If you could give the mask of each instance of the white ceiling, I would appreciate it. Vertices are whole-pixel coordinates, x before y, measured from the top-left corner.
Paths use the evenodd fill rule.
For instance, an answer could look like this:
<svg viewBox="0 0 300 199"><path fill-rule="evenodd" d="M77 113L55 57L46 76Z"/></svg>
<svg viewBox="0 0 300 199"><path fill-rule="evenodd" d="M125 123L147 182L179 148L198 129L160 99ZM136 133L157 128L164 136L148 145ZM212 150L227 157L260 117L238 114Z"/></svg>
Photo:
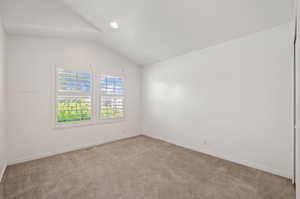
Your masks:
<svg viewBox="0 0 300 199"><path fill-rule="evenodd" d="M145 65L153 63L197 49L205 48L228 40L236 38L281 24L292 20L293 0L180 0L1 0L0 10L3 17L5 28L10 32L33 34L37 32L47 34L80 36L97 38L97 40L141 65ZM115 19L120 25L120 29L111 29L108 23Z"/></svg>
<svg viewBox="0 0 300 199"><path fill-rule="evenodd" d="M0 0L0 13L5 28L8 33L14 34L37 35L53 36L80 37L89 37L94 36L100 33L90 24L76 13L70 8L64 4L62 0Z"/></svg>

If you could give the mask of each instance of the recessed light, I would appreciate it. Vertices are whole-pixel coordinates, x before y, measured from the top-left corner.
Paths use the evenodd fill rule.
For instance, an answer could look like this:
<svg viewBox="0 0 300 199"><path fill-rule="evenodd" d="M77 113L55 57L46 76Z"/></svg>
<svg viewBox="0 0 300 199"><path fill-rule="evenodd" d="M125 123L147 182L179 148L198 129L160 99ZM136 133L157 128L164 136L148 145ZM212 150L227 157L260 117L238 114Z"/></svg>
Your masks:
<svg viewBox="0 0 300 199"><path fill-rule="evenodd" d="M119 27L119 24L115 21L114 21L110 22L110 24L111 28L116 29L120 28Z"/></svg>

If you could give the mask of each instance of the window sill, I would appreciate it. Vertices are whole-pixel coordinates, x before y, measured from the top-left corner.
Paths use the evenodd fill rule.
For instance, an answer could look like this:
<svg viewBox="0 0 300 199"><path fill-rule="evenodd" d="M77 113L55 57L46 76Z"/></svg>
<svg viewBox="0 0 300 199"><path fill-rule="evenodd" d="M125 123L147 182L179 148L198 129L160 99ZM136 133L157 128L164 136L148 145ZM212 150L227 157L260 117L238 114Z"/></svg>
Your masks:
<svg viewBox="0 0 300 199"><path fill-rule="evenodd" d="M56 123L54 129L58 129L73 128L88 127L86 126L100 125L109 124L122 123L126 121L124 118L122 119L109 119L94 121L81 121L77 122L63 123Z"/></svg>

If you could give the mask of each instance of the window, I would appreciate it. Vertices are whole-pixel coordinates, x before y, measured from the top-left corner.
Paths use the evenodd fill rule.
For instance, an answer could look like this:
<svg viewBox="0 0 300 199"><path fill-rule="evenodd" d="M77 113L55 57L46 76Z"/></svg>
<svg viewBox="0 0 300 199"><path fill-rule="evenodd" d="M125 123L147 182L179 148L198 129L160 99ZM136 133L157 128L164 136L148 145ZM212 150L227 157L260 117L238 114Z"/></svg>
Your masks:
<svg viewBox="0 0 300 199"><path fill-rule="evenodd" d="M124 94L124 80L123 78L118 76L113 76L103 75L101 76L100 85L100 119L120 119L124 118L124 99L125 101Z"/></svg>
<svg viewBox="0 0 300 199"><path fill-rule="evenodd" d="M68 70L60 68L56 68L55 106L55 119L57 127L66 127L76 125L81 125L83 121L86 124L94 124L103 121L119 121L123 119L125 115L125 98L124 79L122 76L104 75L99 75L96 82L92 81L93 74L90 72L85 72L73 70ZM98 88L98 92L93 92L96 87ZM92 100L97 96L99 100ZM99 85L95 86L95 84Z"/></svg>
<svg viewBox="0 0 300 199"><path fill-rule="evenodd" d="M88 72L82 72L60 69L56 69L56 122L59 123L71 122L80 121L91 120L92 113L91 106L92 97L91 86L91 74Z"/></svg>

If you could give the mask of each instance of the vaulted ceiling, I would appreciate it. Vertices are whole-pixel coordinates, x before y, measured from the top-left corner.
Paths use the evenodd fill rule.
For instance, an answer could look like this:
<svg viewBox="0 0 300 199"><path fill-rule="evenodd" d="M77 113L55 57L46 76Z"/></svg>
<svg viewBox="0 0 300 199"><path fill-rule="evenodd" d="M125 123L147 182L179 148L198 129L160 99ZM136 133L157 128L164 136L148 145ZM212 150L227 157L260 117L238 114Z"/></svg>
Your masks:
<svg viewBox="0 0 300 199"><path fill-rule="evenodd" d="M83 37L89 37L93 35L97 35L98 31L76 13L72 9L67 6L60 0L0 0L0 16L2 17L2 21L7 32L13 34L40 35L50 36Z"/></svg>
<svg viewBox="0 0 300 199"><path fill-rule="evenodd" d="M189 0L185 1L181 0L42 0L0 0L0 11L5 27L9 33L28 34L55 35L92 38L111 48L141 65L150 64L197 49L205 48L226 41L289 22L292 18L294 0L288 0ZM112 29L109 24L112 20L119 23L119 29Z"/></svg>

